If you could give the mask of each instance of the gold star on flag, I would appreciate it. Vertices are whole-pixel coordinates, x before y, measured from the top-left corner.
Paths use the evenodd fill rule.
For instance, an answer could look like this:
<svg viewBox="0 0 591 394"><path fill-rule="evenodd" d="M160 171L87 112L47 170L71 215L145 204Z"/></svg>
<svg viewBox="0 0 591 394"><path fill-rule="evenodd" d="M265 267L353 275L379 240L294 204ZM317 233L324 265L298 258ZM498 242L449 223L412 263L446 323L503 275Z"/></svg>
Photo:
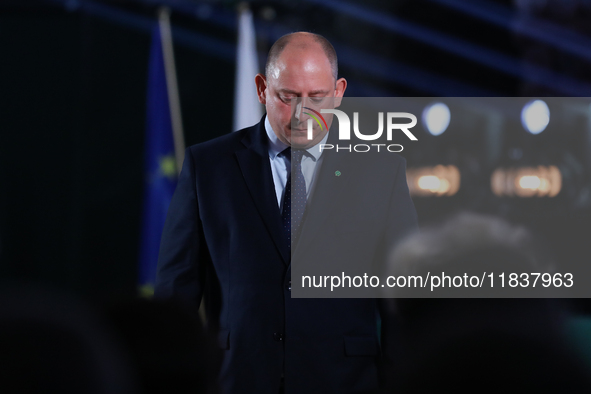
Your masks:
<svg viewBox="0 0 591 394"><path fill-rule="evenodd" d="M163 176L172 179L176 178L177 173L176 170L176 161L174 155L170 154L170 155L159 157L159 166L160 168L159 173Z"/></svg>

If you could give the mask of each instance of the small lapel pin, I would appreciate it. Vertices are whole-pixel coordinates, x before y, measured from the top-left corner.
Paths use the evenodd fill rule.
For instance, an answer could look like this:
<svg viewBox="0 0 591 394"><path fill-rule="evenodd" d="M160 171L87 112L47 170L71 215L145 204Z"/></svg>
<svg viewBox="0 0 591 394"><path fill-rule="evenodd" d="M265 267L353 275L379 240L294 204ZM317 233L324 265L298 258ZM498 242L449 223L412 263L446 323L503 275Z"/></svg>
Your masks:
<svg viewBox="0 0 591 394"><path fill-rule="evenodd" d="M336 172L335 170L335 176L340 176L341 174L341 172L337 170Z"/></svg>

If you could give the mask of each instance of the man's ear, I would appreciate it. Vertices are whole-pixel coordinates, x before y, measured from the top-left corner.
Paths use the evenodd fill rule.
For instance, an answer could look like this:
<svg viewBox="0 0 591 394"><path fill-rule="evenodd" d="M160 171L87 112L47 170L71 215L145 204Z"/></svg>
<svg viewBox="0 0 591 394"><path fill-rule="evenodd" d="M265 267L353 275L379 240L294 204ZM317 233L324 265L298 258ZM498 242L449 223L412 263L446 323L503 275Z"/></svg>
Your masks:
<svg viewBox="0 0 591 394"><path fill-rule="evenodd" d="M339 106L340 106L342 97L343 97L345 91L347 86L347 82L345 78L341 78L336 81L335 97L334 104L335 108Z"/></svg>
<svg viewBox="0 0 591 394"><path fill-rule="evenodd" d="M266 105L266 92L267 86L266 77L260 73L255 76L255 82L257 91L257 95L260 103L264 105Z"/></svg>

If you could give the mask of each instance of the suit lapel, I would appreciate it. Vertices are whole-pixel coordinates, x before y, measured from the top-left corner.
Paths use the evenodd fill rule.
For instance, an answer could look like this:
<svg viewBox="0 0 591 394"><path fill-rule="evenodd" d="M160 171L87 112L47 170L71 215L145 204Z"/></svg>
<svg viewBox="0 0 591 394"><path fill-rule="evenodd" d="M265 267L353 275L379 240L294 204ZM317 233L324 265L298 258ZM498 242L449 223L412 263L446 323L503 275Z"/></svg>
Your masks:
<svg viewBox="0 0 591 394"><path fill-rule="evenodd" d="M283 235L281 218L276 198L275 189L269 161L267 137L264 128L264 121L261 121L252 133L246 135L242 142L246 149L240 150L235 153L243 176L258 211L264 222L269 233L280 253L286 265L289 261L289 252Z"/></svg>

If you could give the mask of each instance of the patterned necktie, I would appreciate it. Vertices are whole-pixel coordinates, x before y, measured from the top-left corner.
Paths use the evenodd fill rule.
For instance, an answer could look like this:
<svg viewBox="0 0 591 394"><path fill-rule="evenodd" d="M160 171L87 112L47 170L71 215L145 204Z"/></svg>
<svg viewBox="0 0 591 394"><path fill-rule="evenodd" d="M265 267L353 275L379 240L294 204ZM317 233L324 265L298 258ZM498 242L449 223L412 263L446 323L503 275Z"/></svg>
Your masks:
<svg viewBox="0 0 591 394"><path fill-rule="evenodd" d="M282 212L283 226L290 252L291 252L291 246L296 244L299 235L299 231L304 214L307 200L306 187L306 183L302 172L301 161L306 151L287 148L282 153L289 157L291 150L291 172L288 177L285 189Z"/></svg>

